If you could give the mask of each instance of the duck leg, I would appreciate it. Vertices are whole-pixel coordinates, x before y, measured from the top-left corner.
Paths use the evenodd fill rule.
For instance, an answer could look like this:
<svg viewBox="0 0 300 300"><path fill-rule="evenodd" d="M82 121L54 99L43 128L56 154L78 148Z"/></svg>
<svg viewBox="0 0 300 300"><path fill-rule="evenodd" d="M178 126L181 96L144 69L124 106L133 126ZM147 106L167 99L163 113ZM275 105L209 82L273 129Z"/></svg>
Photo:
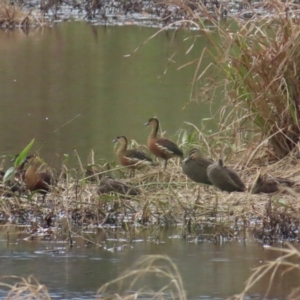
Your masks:
<svg viewBox="0 0 300 300"><path fill-rule="evenodd" d="M165 160L164 167L164 172L166 170L167 166L168 160Z"/></svg>
<svg viewBox="0 0 300 300"><path fill-rule="evenodd" d="M131 178L133 178L135 175L135 170L133 167L130 171L129 176Z"/></svg>

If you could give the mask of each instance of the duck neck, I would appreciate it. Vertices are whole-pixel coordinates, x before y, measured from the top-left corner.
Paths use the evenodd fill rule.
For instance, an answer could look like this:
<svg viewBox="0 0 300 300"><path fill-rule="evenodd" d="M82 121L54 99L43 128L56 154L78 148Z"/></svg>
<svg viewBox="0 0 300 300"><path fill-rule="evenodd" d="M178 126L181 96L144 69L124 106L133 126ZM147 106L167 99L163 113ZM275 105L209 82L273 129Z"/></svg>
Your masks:
<svg viewBox="0 0 300 300"><path fill-rule="evenodd" d="M121 141L119 147L116 152L118 156L119 155L122 155L127 149L127 141L123 140L125 141Z"/></svg>
<svg viewBox="0 0 300 300"><path fill-rule="evenodd" d="M159 127L159 122L157 121L152 127L152 128L149 138L153 139L157 138L157 135Z"/></svg>
<svg viewBox="0 0 300 300"><path fill-rule="evenodd" d="M38 157L36 157L32 159L29 164L28 170L31 170L35 172L39 172L40 173L41 171L45 171L47 169L46 164Z"/></svg>
<svg viewBox="0 0 300 300"><path fill-rule="evenodd" d="M29 170L29 168L35 170L35 172L38 168L40 164L39 160L37 158L33 158L30 163L28 168Z"/></svg>

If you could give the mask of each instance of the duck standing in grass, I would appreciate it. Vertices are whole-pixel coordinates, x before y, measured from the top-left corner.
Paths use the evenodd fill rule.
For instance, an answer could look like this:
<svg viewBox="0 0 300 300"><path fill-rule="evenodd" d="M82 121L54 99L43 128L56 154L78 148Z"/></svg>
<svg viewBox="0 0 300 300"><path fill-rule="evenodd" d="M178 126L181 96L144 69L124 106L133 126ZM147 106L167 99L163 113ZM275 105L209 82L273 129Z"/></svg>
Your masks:
<svg viewBox="0 0 300 300"><path fill-rule="evenodd" d="M157 136L159 127L159 120L154 117L149 119L147 123L143 124L146 126L151 126L152 128L151 132L148 138L147 144L150 151L156 156L165 160L164 169L165 170L167 166L167 163L170 158L178 156L178 157L183 158L183 153L175 143L166 138L160 138Z"/></svg>
<svg viewBox="0 0 300 300"><path fill-rule="evenodd" d="M208 166L207 170L207 174L209 179L212 183L212 184L218 188L223 191L232 192L236 191L238 192L242 192L246 190L245 184L243 182L237 173L233 170L223 165L223 161L224 160L220 159L218 161Z"/></svg>
<svg viewBox="0 0 300 300"><path fill-rule="evenodd" d="M118 136L117 138L112 141L112 142L116 143L116 141L119 145L119 147L116 152L117 157L121 165L125 166L131 169L133 173L131 174L134 175L135 169L139 169L146 166L153 165L153 163L152 159L143 152L139 150L133 149L127 149L128 142L126 137L124 136Z"/></svg>
<svg viewBox="0 0 300 300"><path fill-rule="evenodd" d="M183 173L187 175L190 179L198 183L206 184L208 185L212 185L212 183L209 179L207 173L207 169L209 165L213 164L213 160L207 159L203 157L198 149L191 149L187 158L185 158L182 167Z"/></svg>
<svg viewBox="0 0 300 300"><path fill-rule="evenodd" d="M37 191L43 195L43 199L45 199L46 194L48 193L53 179L52 174L49 168L45 162L39 157L35 154L26 157L25 161L23 162L28 163L28 167L25 172L24 177L24 181L26 185L26 186L31 192L36 191Z"/></svg>

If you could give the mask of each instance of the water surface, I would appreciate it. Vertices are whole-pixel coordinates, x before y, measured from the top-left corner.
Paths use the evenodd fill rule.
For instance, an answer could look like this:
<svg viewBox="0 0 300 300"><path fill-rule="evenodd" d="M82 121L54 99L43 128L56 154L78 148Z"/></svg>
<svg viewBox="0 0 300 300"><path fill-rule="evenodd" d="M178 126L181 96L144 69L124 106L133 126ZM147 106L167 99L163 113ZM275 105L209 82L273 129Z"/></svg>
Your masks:
<svg viewBox="0 0 300 300"><path fill-rule="evenodd" d="M129 242L123 234L105 232L99 229L98 233L84 235L85 237L101 244L105 239L105 246L100 248L79 239L75 239L75 246L71 248L66 244L60 241L53 242L39 241L25 241L26 234L11 234L7 235L1 234L0 239L0 276L11 275L26 277L33 274L41 283L46 285L54 299L91 299L101 285L119 276L133 265L141 256L153 254L168 255L177 266L182 277L188 299L224 299L229 296L242 291L245 282L250 275L253 268L257 267L270 260L274 260L280 253L264 248L254 240L236 241L219 244L204 242L191 243L178 237L178 230L172 230L157 232L159 240L155 239L151 242L147 237L152 236L150 232L136 232L136 238ZM266 299L284 299L290 293L292 288L298 286L298 274L292 273L282 277L280 271L274 279L274 284ZM262 299L267 288L270 277L266 276L249 294L250 299ZM153 280L145 283L157 291L160 282ZM123 246L128 245L116 251L110 251L115 246ZM57 250L57 252L44 252L50 250Z"/></svg>
<svg viewBox="0 0 300 300"><path fill-rule="evenodd" d="M56 155L68 154L73 156L73 149L77 150L82 159L86 158L90 150L94 149L97 158L107 161L115 159L111 140L118 135L125 135L141 144L145 144L150 130L142 126L151 116L157 116L161 121L163 130L167 132L167 136L174 136L181 127L191 131L192 127L183 123L188 121L199 127L203 118L209 116L209 104L189 103L195 65L177 70L182 65L200 56L203 47L207 46L205 39L199 38L188 55L184 55L193 43L197 32L182 31L167 31L162 33L135 52L137 48L158 29L131 26L117 27L95 27L82 22L59 23L52 28L31 30L27 36L21 31L0 31L0 88L1 92L0 109L0 126L4 129L1 134L1 155L18 153L32 138L36 139L34 150L41 149L39 154L51 164ZM203 68L210 62L205 61ZM212 124L208 129L214 129Z"/></svg>

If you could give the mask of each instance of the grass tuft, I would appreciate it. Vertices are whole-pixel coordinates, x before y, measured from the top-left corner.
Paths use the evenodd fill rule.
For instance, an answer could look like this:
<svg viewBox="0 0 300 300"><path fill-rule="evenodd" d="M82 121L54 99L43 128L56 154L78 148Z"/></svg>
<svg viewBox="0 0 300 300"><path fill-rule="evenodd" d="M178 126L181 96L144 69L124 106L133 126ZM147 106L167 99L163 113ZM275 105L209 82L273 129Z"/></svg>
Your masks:
<svg viewBox="0 0 300 300"><path fill-rule="evenodd" d="M15 276L4 276L6 277L1 277L0 282L0 286L6 289L10 289L5 299L8 300L32 300L37 299L50 300L51 298L46 287L46 286L40 284L32 275L27 278L23 278Z"/></svg>
<svg viewBox="0 0 300 300"><path fill-rule="evenodd" d="M130 269L114 280L104 285L98 290L98 294L101 299L133 299L145 297L151 299L178 299L183 300L187 299L181 277L176 265L172 261L169 257L158 255L151 255L143 257ZM151 289L150 284L152 282L157 282L155 289ZM144 288L140 288L140 286L144 286Z"/></svg>
<svg viewBox="0 0 300 300"><path fill-rule="evenodd" d="M172 24L185 23L200 30L201 37L205 36L211 47L205 47L199 55L199 60L194 62L195 66L195 74L193 80L193 86L198 88L191 97L203 101L210 101L216 109L215 98L223 95L223 100L221 105L211 117L214 121L219 120L219 127L216 136L222 147L221 151L231 152L244 151L248 148L255 149L255 144L258 148L252 158L257 154L257 150L261 148L267 143L269 148L270 160L279 160L298 148L300 129L299 123L300 115L300 90L299 86L300 70L300 20L297 16L300 5L275 0L256 4L265 12L260 16L257 12L259 7L248 6L252 11L249 19L231 16L226 23L221 19L229 9L230 3L221 3L216 2L216 6L193 3L186 1L169 3L171 7L175 5L185 12L185 19ZM184 67L191 64L187 63Z"/></svg>
<svg viewBox="0 0 300 300"><path fill-rule="evenodd" d="M13 3L12 1L4 0L0 0L0 27L7 28L21 27L25 29L36 25L43 26L45 22L41 14L41 13L34 11L34 12L26 10L22 6L17 3Z"/></svg>
<svg viewBox="0 0 300 300"><path fill-rule="evenodd" d="M300 258L300 252L295 247L288 243L286 248L268 248L268 251L274 251L282 253L278 258L273 261L269 261L258 267L254 269L252 274L246 282L246 286L243 292L230 298L232 300L245 299L246 294L251 290L251 288L257 284L266 277L269 278L269 284L266 288L264 298L268 298L268 294L272 288L276 275L280 274L281 278L285 276L292 271L299 273L300 270L298 262ZM299 299L299 288L294 288L286 298L287 299ZM283 280L283 278L280 279Z"/></svg>

